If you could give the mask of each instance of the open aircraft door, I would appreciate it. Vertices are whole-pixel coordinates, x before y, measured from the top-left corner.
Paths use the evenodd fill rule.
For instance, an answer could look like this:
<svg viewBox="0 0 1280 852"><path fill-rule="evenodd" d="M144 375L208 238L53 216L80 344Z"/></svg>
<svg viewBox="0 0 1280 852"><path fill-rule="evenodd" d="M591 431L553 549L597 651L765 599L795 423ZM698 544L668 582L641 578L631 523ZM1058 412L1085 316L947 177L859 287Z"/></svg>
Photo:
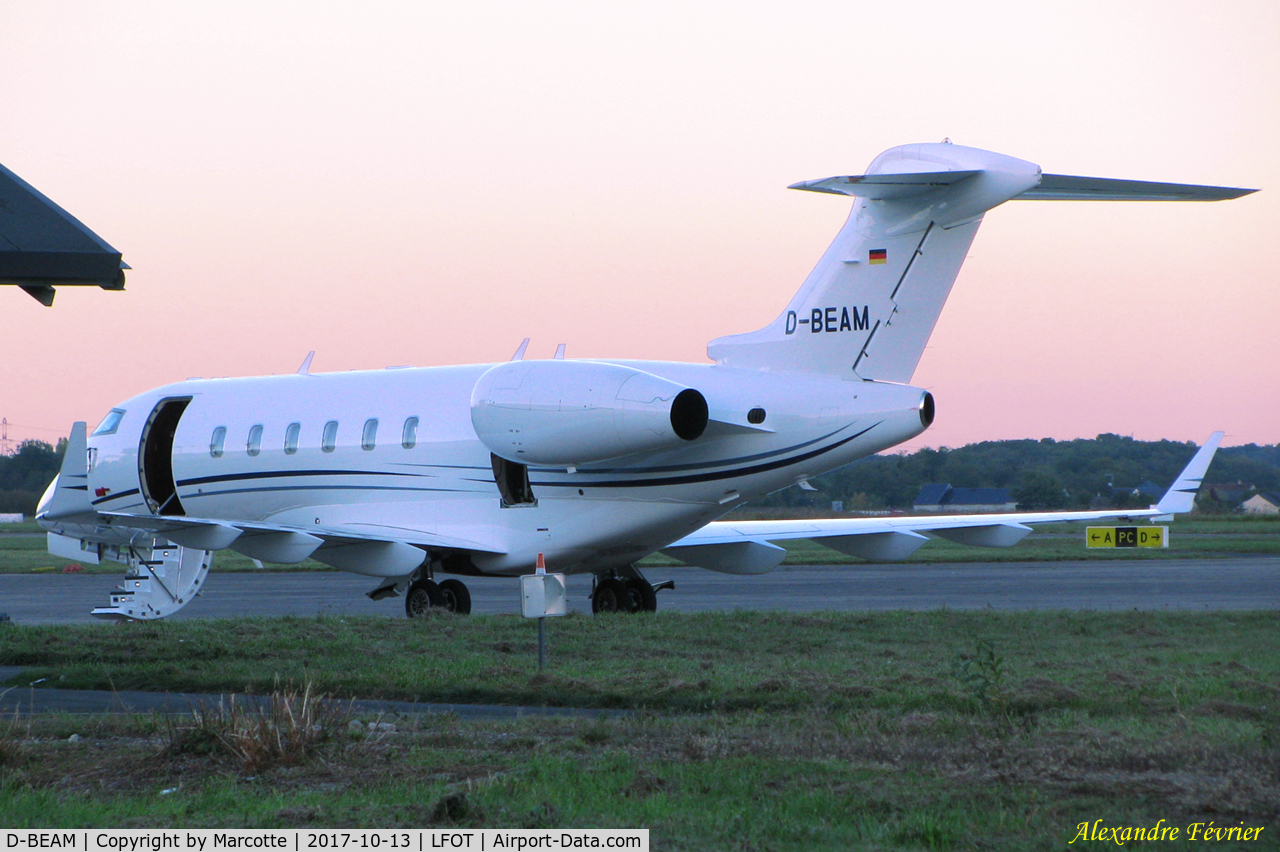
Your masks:
<svg viewBox="0 0 1280 852"><path fill-rule="evenodd" d="M142 431L138 455L140 488L151 512L158 515L183 516L185 512L176 493L176 484L173 471L173 449L174 437L180 420L192 397L162 399L152 411Z"/></svg>

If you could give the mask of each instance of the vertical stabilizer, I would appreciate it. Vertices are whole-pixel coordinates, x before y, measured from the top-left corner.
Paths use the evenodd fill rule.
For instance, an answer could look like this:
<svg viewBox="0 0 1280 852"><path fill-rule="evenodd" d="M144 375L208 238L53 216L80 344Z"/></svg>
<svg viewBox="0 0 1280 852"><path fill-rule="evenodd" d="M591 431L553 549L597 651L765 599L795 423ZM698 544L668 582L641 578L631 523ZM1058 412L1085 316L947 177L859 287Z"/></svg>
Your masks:
<svg viewBox="0 0 1280 852"><path fill-rule="evenodd" d="M708 345L709 356L721 365L751 369L817 373L860 379L909 383L985 212L1009 200L1078 200L1213 201L1237 198L1255 191L1250 189L1046 174L1033 163L979 149L939 143L900 146L878 156L863 175L835 177L795 184L790 188L852 196L856 199L847 222L785 310L774 322L759 331L718 338Z"/></svg>
<svg viewBox="0 0 1280 852"><path fill-rule="evenodd" d="M709 355L720 364L742 368L822 373L860 379L909 382L985 212L1039 184L1040 170L1036 164L977 149L942 143L901 146L878 156L865 174L798 183L791 188L854 196L856 200L847 222L783 313L772 324L756 332L719 338L708 346Z"/></svg>

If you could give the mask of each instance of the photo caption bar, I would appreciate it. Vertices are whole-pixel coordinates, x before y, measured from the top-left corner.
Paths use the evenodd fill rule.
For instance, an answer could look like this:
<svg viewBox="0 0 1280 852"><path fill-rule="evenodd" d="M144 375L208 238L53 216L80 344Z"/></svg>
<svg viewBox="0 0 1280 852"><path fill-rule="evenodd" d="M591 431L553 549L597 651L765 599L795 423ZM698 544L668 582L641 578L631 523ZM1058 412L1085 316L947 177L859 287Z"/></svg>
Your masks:
<svg viewBox="0 0 1280 852"><path fill-rule="evenodd" d="M474 852L524 852L530 850L597 849L649 851L649 829L475 829L463 830L419 829L382 830L262 829L182 829L144 830L132 829L48 830L4 830L4 852L25 852L54 849L81 852L164 852L171 849L198 852L270 849L304 852L315 850L393 850L397 852L430 852L434 850L470 850Z"/></svg>

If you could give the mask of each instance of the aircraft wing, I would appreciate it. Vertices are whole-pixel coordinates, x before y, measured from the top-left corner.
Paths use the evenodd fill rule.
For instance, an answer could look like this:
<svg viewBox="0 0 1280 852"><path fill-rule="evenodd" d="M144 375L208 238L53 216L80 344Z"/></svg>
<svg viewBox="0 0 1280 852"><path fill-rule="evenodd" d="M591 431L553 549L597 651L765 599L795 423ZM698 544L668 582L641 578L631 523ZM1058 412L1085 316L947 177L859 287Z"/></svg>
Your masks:
<svg viewBox="0 0 1280 852"><path fill-rule="evenodd" d="M761 574L773 569L784 560L787 551L772 542L807 538L845 554L876 561L893 561L907 558L928 541L926 533L968 545L998 547L1010 547L1031 532L1031 524L1095 521L1109 519L1170 519L1173 515L1190 511L1197 491L1224 434L1216 431L1203 445L1158 503L1146 509L888 517L809 520L721 521L711 523L663 549L663 553L688 564L726 573Z"/></svg>
<svg viewBox="0 0 1280 852"><path fill-rule="evenodd" d="M413 567L420 564L427 548L442 548L494 553L506 552L494 545L463 538L375 524L345 524L338 527L305 528L267 523L164 516L142 516L120 513L99 513L113 525L154 532L182 546L203 550L233 549L255 558L288 564L302 561L321 548L327 556L337 549L368 545L394 549L413 548L417 553L400 550L408 558L417 559Z"/></svg>

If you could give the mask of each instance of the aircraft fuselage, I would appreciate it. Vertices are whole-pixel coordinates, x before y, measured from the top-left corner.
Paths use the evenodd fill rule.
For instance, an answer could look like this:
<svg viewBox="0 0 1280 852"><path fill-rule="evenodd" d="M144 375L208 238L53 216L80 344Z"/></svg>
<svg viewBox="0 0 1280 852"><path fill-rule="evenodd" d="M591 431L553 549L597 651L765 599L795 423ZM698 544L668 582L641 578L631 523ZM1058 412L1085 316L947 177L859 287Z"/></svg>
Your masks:
<svg viewBox="0 0 1280 852"><path fill-rule="evenodd" d="M601 571L640 559L752 499L898 444L924 431L923 390L904 385L667 362L588 362L620 365L701 391L710 419L702 435L673 448L580 465L527 465L535 503L503 506L488 449L478 438L470 416L473 388L493 364L224 379L196 379L160 387L119 404L114 430L101 427L89 438L88 490L95 511L116 515L169 515L212 520L271 523L295 529L349 529L358 535L377 531L410 544L420 535L427 550L437 550L440 535L456 542L456 550L470 552L474 570L488 574L527 574L540 551L557 572ZM763 423L748 422L754 410L763 410Z"/></svg>

